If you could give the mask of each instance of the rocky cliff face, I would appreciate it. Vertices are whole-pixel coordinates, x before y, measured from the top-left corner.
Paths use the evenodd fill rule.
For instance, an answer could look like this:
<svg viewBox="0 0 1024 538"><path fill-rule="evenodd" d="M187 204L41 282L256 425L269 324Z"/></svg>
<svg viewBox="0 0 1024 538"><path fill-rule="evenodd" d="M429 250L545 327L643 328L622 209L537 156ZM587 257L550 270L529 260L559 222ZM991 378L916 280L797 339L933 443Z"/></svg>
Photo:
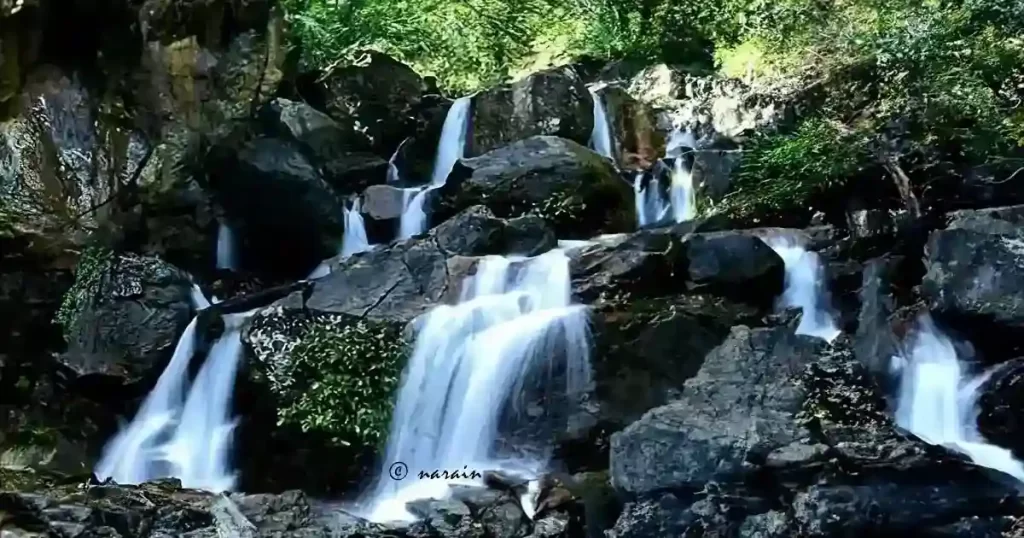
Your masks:
<svg viewBox="0 0 1024 538"><path fill-rule="evenodd" d="M741 82L685 75L667 66L652 66L629 80L604 81L600 89L616 142L613 163L586 148L593 126L593 99L578 71L570 66L550 69L474 95L464 153L442 186L427 195L428 231L406 240L394 240L410 187L426 183L451 99L406 65L374 51L325 73L298 72L287 52L282 15L269 0L57 2L40 0L0 9L0 532L4 536L180 536L635 537L1018 536L1024 507L1011 480L895 426L890 358L900 352L913 317L926 310L962 341L974 342L971 366L1003 365L982 385L977 424L986 438L1020 455L1021 302L1016 292L1024 276L1024 209L995 194L986 209L946 212L944 206L903 221L867 194L857 212L785 230L769 219L749 229L723 215L637 231L632 176L658 166L673 128L688 128L705 141L693 154L691 178L715 200L725 194L745 136L775 128L803 105L800 91L747 89ZM589 310L594 382L571 427L549 432L562 472L543 478L539 512L528 515L508 477L487 474L488 488L458 488L451 499L413 503L419 522L407 525L373 525L316 498L349 498L375 474L392 395L422 313L457 300L462 283L488 255L540 255L561 240L578 240L567 248L573 299ZM97 483L88 475L120 420L129 420L166 365L187 323L198 315L197 364L221 329L219 314L256 310L242 332L246 354L233 399L238 422L234 456L245 494L211 495L165 481L136 487ZM821 257L841 337L830 343L795 334L797 313L777 307L787 281L785 260L761 238L794 237ZM358 198L373 249L337 258L349 199ZM218 228L233 231L238 264L217 269ZM223 301L199 312L194 302L194 286ZM68 37L68 27L91 20L97 30ZM306 278L324 259L329 272ZM535 408L565 404L540 399Z"/></svg>

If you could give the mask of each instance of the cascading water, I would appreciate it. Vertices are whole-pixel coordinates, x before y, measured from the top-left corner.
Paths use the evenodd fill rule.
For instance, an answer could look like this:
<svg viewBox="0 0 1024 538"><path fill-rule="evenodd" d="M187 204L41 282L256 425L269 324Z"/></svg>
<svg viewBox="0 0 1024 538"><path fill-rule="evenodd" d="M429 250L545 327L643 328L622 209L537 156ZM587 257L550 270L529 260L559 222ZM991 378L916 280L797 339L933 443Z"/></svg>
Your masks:
<svg viewBox="0 0 1024 538"><path fill-rule="evenodd" d="M828 309L828 302L823 280L824 273L818 254L807 250L801 245L786 236L766 237L761 239L781 257L785 265L785 287L780 302L784 308L799 307L803 313L795 334L814 336L830 342L841 333Z"/></svg>
<svg viewBox="0 0 1024 538"><path fill-rule="evenodd" d="M1009 450L987 443L976 428L976 405L980 389L998 367L972 377L967 375L950 340L936 328L929 316L922 316L918 321L918 326L906 351L892 358L894 372L900 374L900 385L895 416L897 424L929 443L950 448L966 455L976 464L1002 472L1024 482L1024 465L1015 459Z"/></svg>
<svg viewBox="0 0 1024 538"><path fill-rule="evenodd" d="M120 484L136 484L163 477L178 477L185 487L218 491L231 490L236 483L228 462L230 437L234 425L230 415L230 397L233 391L235 375L242 352L240 333L242 320L252 313L224 315L226 331L211 347L208 357L190 389L188 379L189 364L196 349L195 341L198 316L191 321L179 339L171 360L130 424L115 436L107 446L95 472L100 479L111 478ZM200 310L210 306L204 299L195 307ZM202 293L196 289L192 296L202 298Z"/></svg>
<svg viewBox="0 0 1024 538"><path fill-rule="evenodd" d="M457 161L464 156L471 109L472 96L465 96L454 101L446 116L439 141L430 182L425 186L406 190L403 194L403 211L400 218L399 239L406 239L425 231L427 223L425 208L426 198L429 192L445 185L447 178Z"/></svg>
<svg viewBox="0 0 1024 538"><path fill-rule="evenodd" d="M643 180L645 176L645 172L638 172L634 179L634 198L638 223L641 228L660 222L665 218L670 207L661 192L659 182L655 176L645 186Z"/></svg>
<svg viewBox="0 0 1024 538"><path fill-rule="evenodd" d="M221 221L218 228L216 250L216 265L217 269L237 271L237 246L233 231L227 223Z"/></svg>
<svg viewBox="0 0 1024 538"><path fill-rule="evenodd" d="M543 447L529 459L498 453L495 446L504 411L520 409L527 377L538 372L561 372L565 379L564 395L573 399L588 391L591 383L588 316L584 306L570 303L568 259L563 251L557 249L533 258L517 259L493 256L480 261L476 274L465 282L458 305L440 305L422 317L413 355L402 377L381 475L366 501L366 516L373 521L392 521L412 518L405 508L406 502L422 498L445 498L452 483L479 483L473 480L444 481L418 478L419 472L450 469L499 470L540 473L549 456ZM408 478L401 482L388 478L389 468L400 462L407 466Z"/></svg>
<svg viewBox="0 0 1024 538"><path fill-rule="evenodd" d="M674 159L671 176L671 182L669 190L670 204L674 221L678 223L692 220L696 215L696 195L693 184L691 172L684 156L680 155Z"/></svg>
<svg viewBox="0 0 1024 538"><path fill-rule="evenodd" d="M602 98L594 87L590 91L593 102L593 127L590 142L590 147L597 153L605 157L614 161L615 157L614 152L614 144L612 136L611 127L607 117L605 106Z"/></svg>
<svg viewBox="0 0 1024 538"><path fill-rule="evenodd" d="M343 206L344 233L337 257L346 258L356 253L368 250L373 247L368 240L365 223L361 213L361 200L357 197L352 197L349 205ZM321 278L331 273L331 262L334 258L322 261L305 279L312 280Z"/></svg>

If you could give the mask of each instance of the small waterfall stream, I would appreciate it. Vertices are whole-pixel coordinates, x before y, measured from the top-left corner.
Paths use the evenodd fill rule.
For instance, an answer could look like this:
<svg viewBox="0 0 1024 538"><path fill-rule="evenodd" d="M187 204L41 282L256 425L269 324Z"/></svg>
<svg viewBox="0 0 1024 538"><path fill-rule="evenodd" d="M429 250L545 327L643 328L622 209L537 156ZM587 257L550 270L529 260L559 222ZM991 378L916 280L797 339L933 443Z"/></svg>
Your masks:
<svg viewBox="0 0 1024 538"><path fill-rule="evenodd" d="M305 279L310 280L321 278L331 273L331 262L337 258L345 258L359 252L363 252L373 247L368 240L365 224L361 211L361 200L356 195L343 208L344 234L336 258L332 258L322 261Z"/></svg>
<svg viewBox="0 0 1024 538"><path fill-rule="evenodd" d="M565 385L559 390L571 398L587 391L591 382L589 359L589 325L585 306L571 304L568 259L563 251L557 249L533 258L486 257L479 263L476 274L464 282L459 304L437 306L422 318L413 354L403 376L392 420L383 467L375 488L369 492L364 508L368 519L379 521L411 519L404 506L408 501L424 498L445 498L452 483L479 483L479 480L444 480L416 479L421 471L451 469L502 470L531 474L539 473L546 463L547 454L533 454L532 459L495 453L499 424L505 410L521 408L525 380L531 372L563 372ZM408 480L398 481L388 478L389 467L400 463L407 466Z"/></svg>
<svg viewBox="0 0 1024 538"><path fill-rule="evenodd" d="M216 268L224 270L237 271L237 245L233 230L226 222L220 221L217 234L216 253Z"/></svg>
<svg viewBox="0 0 1024 538"><path fill-rule="evenodd" d="M611 160L615 161L614 147L614 143L610 124L608 120L605 105L602 98L595 87L589 90L593 100L593 127L590 142L590 147L597 153Z"/></svg>
<svg viewBox="0 0 1024 538"><path fill-rule="evenodd" d="M191 387L188 380L189 364L196 350L198 316L190 322L179 339L170 361L129 425L121 430L107 445L94 473L101 479L111 478L120 484L136 484L162 477L178 477L186 487L218 491L231 490L236 483L228 461L231 433L234 425L230 415L231 395L234 389L235 375L242 352L240 333L242 320L252 313L224 315L225 332L211 347L208 357ZM202 310L211 306L196 286L192 293L196 310Z"/></svg>
<svg viewBox="0 0 1024 538"><path fill-rule="evenodd" d="M677 128L672 131L666 144L665 159L672 161L669 177L668 197L664 193L657 177L652 178L645 186L642 181L643 173L639 173L634 182L634 193L637 212L638 227L642 228L663 223L671 210L672 221L679 223L696 218L696 191L693 183L691 166L686 156L697 144L694 133Z"/></svg>
<svg viewBox="0 0 1024 538"><path fill-rule="evenodd" d="M824 282L824 273L820 259L817 253L809 251L789 237L777 236L761 239L781 257L785 265L785 288L780 300L781 306L785 308L797 307L803 312L795 334L813 336L831 342L841 333L829 310L826 288Z"/></svg>
<svg viewBox="0 0 1024 538"><path fill-rule="evenodd" d="M922 316L906 350L900 355L892 358L893 371L901 377L895 419L898 424L930 444L944 446L966 455L976 464L1008 474L1020 481L1024 481L1024 465L1015 459L1009 450L987 443L977 430L976 406L980 388L999 367L971 376L965 371L950 340L936 328L930 316Z"/></svg>
<svg viewBox="0 0 1024 538"><path fill-rule="evenodd" d="M634 198L638 223L641 228L658 223L663 221L671 208L661 191L658 178L653 176L645 186L643 182L646 174L638 171L634 179Z"/></svg>
<svg viewBox="0 0 1024 538"><path fill-rule="evenodd" d="M472 100L472 96L464 96L454 101L446 116L438 145L430 182L425 186L407 189L403 193L403 211L400 218L398 239L406 239L419 234L426 230L427 220L425 205L427 196L430 191L444 186L456 162L464 156L469 125Z"/></svg>

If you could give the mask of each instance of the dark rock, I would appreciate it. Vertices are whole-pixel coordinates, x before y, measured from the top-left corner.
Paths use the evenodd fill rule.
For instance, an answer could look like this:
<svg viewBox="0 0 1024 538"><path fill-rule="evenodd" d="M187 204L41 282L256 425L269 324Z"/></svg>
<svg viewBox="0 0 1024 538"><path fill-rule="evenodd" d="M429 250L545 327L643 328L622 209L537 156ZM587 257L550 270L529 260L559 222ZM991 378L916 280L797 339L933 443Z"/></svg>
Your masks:
<svg viewBox="0 0 1024 538"><path fill-rule="evenodd" d="M365 146L381 157L390 155L410 132L414 132L417 122L417 111L426 88L423 79L408 66L384 54L372 51L361 52L351 63L333 69L322 78L325 89L325 111L348 132L363 133Z"/></svg>
<svg viewBox="0 0 1024 538"><path fill-rule="evenodd" d="M760 455L790 444L809 435L795 419L803 402L803 391L797 382L806 366L813 361L820 345L810 339L793 336L791 328L755 329L737 326L724 343L709 354L697 375L685 382L681 399L650 411L639 420L611 438L611 463L612 483L620 490L636 494L667 488L699 487L706 481L740 481Z"/></svg>
<svg viewBox="0 0 1024 538"><path fill-rule="evenodd" d="M702 189L702 193L714 201L719 201L728 193L733 173L740 164L742 156L741 151L731 150L699 149L692 152L691 179L694 185Z"/></svg>
<svg viewBox="0 0 1024 538"><path fill-rule="evenodd" d="M372 243L383 243L391 240L395 237L400 225L400 219L406 204L414 193L389 185L372 185L363 192L361 209L367 231L368 240Z"/></svg>
<svg viewBox="0 0 1024 538"><path fill-rule="evenodd" d="M862 209L858 210L847 212L847 226L850 231L852 236L856 238L870 238L888 235L894 231L894 225L892 217L888 211L880 209Z"/></svg>
<svg viewBox="0 0 1024 538"><path fill-rule="evenodd" d="M894 331L890 321L895 309L890 281L892 272L897 266L898 260L879 258L870 261L865 265L863 275L863 284L860 291L860 309L854 347L857 358L870 372L879 378L886 376L889 370L891 357L897 354L901 341Z"/></svg>
<svg viewBox="0 0 1024 538"><path fill-rule="evenodd" d="M1023 393L1021 387L1024 380L1024 360L1019 358L999 365L980 389L981 396L978 400L979 412L977 422L979 430L987 441L1012 450L1016 458L1020 458L1024 453L1024 445L1021 441L1021 429L1024 425L1024 417L1020 413Z"/></svg>
<svg viewBox="0 0 1024 538"><path fill-rule="evenodd" d="M278 139L260 138L246 144L237 152L225 147L217 147L208 158L209 181L218 201L224 208L241 247L241 265L276 275L296 277L306 274L322 260L335 255L343 232L341 203L313 166L293 144Z"/></svg>
<svg viewBox="0 0 1024 538"><path fill-rule="evenodd" d="M362 192L367 186L385 182L388 162L361 145L365 141L364 134L359 132L346 132L337 122L308 104L277 98L265 107L263 114L271 135L291 139L299 143L312 163L319 167L325 180L339 193L352 194Z"/></svg>
<svg viewBox="0 0 1024 538"><path fill-rule="evenodd" d="M606 85L595 90L596 94L602 99L613 138L614 154L620 167L628 169L646 169L659 159L664 152L665 138L663 133L657 130L655 113L649 106L635 100L625 89L618 85Z"/></svg>
<svg viewBox="0 0 1024 538"><path fill-rule="evenodd" d="M685 269L686 260L679 238L672 234L640 231L636 233L606 237L592 242L586 246L569 250L571 272L574 296L582 302L593 303L601 300L610 301L644 297L658 296L685 289L685 280L679 278L679 273ZM671 283L680 283L675 288Z"/></svg>
<svg viewBox="0 0 1024 538"><path fill-rule="evenodd" d="M156 258L125 255L113 259L99 269L94 288L73 289L70 293L80 294L81 308L66 328L68 350L59 360L80 376L98 375L116 378L123 383L133 383L155 373L168 359L180 335L191 318L191 282L188 275Z"/></svg>
<svg viewBox="0 0 1024 538"><path fill-rule="evenodd" d="M999 218L985 218L975 215L963 215L953 223L959 226L933 232L926 251L928 271L922 285L922 293L930 302L932 308L940 312L951 312L963 315L986 317L1000 323L1019 324L1024 322L1024 300L1015 292L1024 282L1024 264L1020 263L1024 255L1024 228L1015 223Z"/></svg>
<svg viewBox="0 0 1024 538"><path fill-rule="evenodd" d="M783 290L785 278L785 267L783 261L774 250L753 234L739 232L713 232L693 234L687 237L683 245L688 261L689 281L698 286L705 286L719 291L725 296L743 295L745 301L760 303L773 301ZM744 285L742 291L736 287L740 284Z"/></svg>
<svg viewBox="0 0 1024 538"><path fill-rule="evenodd" d="M557 237L554 231L543 218L533 215L525 215L520 217L509 219L504 232L506 253L511 255L534 256L550 250L557 247Z"/></svg>
<svg viewBox="0 0 1024 538"><path fill-rule="evenodd" d="M467 151L467 156L478 156L520 140L539 135L559 136L584 145L589 141L593 127L593 99L572 67L558 67L532 74L516 82L484 90L473 98L471 133Z"/></svg>
<svg viewBox="0 0 1024 538"><path fill-rule="evenodd" d="M610 164L595 153L569 140L548 136L536 136L494 150L478 157L460 160L441 193L440 206L435 206L435 222L471 205L485 204L499 217L509 218L531 213L541 216L550 222L561 239L590 237L595 233L633 230L635 220L633 195L629 185L620 180Z"/></svg>

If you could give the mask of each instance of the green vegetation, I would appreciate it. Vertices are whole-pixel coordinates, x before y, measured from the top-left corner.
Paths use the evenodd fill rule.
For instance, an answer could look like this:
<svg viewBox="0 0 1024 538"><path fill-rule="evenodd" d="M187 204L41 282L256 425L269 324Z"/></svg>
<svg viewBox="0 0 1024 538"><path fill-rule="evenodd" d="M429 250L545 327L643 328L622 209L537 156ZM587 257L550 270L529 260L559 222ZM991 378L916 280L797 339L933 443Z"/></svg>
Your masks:
<svg viewBox="0 0 1024 538"><path fill-rule="evenodd" d="M97 293L104 274L109 268L114 256L113 252L105 247L97 246L91 246L85 248L81 254L75 272L75 281L71 288L65 293L62 304L56 315L55 322L61 325L66 333L71 328L80 312Z"/></svg>
<svg viewBox="0 0 1024 538"><path fill-rule="evenodd" d="M302 430L328 435L338 445L375 446L386 438L396 387L407 356L407 348L399 330L392 324L367 320L349 321L325 320L314 320L304 331L285 359L277 365L275 389L280 398L279 424L299 426Z"/></svg>
<svg viewBox="0 0 1024 538"><path fill-rule="evenodd" d="M358 48L376 48L411 64L423 74L435 75L450 93L466 92L550 65L581 59L602 61L629 60L633 66L658 61L679 65L715 65L721 74L753 80L763 88L803 89L801 117L772 136L760 136L747 145L734 195L714 209L743 217L767 210L804 211L816 192L866 178L891 178L909 209L924 185L963 174L969 167L986 166L1000 181L1024 165L1024 4L999 0L854 0L839 2L812 0L780 0L773 2L739 0L678 2L673 0L473 0L452 3L436 0L286 0L286 7L306 61L322 67Z"/></svg>

